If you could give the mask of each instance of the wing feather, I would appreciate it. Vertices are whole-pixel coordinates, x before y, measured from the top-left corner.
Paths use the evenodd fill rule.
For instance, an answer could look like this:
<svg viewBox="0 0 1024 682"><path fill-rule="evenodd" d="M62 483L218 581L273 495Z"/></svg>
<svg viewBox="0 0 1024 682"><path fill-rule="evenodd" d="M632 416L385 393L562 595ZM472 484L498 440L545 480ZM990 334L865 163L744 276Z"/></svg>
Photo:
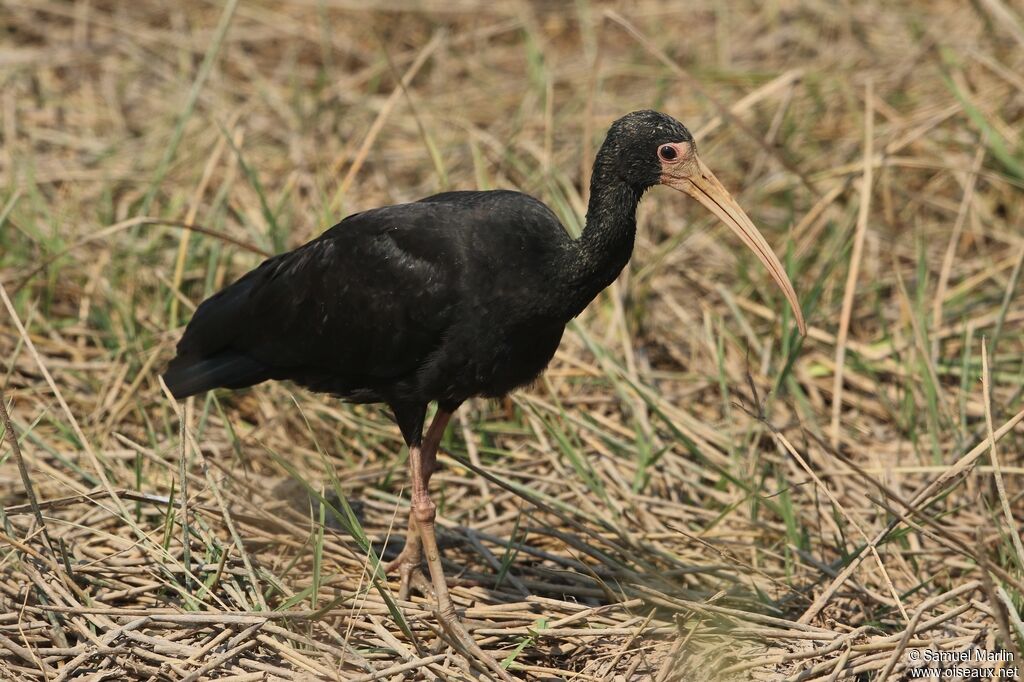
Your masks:
<svg viewBox="0 0 1024 682"><path fill-rule="evenodd" d="M459 294L458 247L450 232L439 228L437 205L407 204L369 211L351 216L309 243L267 261L200 305L179 343L165 379L175 396L191 395L218 386L239 387L272 378L292 378L317 390L378 385L414 372L442 341Z"/></svg>

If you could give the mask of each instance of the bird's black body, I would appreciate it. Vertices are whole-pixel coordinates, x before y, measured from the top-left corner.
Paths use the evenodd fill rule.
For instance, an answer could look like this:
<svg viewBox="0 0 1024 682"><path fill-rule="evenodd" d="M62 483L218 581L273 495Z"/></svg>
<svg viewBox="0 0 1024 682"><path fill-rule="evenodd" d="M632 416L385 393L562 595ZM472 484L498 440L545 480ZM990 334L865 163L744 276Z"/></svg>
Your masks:
<svg viewBox="0 0 1024 682"><path fill-rule="evenodd" d="M635 208L643 192L658 181L659 167L650 160L661 141L692 141L682 124L657 112L636 112L615 123L595 162L587 227L580 239L573 239L546 205L524 194L509 191L447 192L415 202L370 210L350 216L303 247L271 258L199 306L163 378L178 399L217 387L241 388L272 379L284 379L355 402L389 403L408 442L418 439L428 402L435 401L450 411L471 396L500 396L535 379L554 355L566 324L616 277L631 256L635 232Z"/></svg>
<svg viewBox="0 0 1024 682"><path fill-rule="evenodd" d="M571 240L555 216L541 203L519 192L449 192L408 204L390 206L352 215L317 238L292 251L270 259L198 307L164 379L178 398L220 386L238 388L270 379L289 379L314 391L327 392L354 402L386 402L400 412L434 400L455 406L473 395L499 396L535 378L552 358L570 313L547 298L535 294L551 291L550 272L559 265Z"/></svg>
<svg viewBox="0 0 1024 682"><path fill-rule="evenodd" d="M691 135L677 120L650 110L627 115L613 123L595 160L585 230L574 240L547 207L523 193L504 191L443 193L412 203L386 207L352 215L306 245L270 259L198 307L163 378L177 399L218 387L244 387L272 379L284 379L355 402L384 402L391 406L407 445L411 488L409 524L404 549L387 567L400 572L399 600L405 600L426 558L440 621L470 661L476 660L504 682L514 680L495 657L481 649L459 620L446 583L435 531L436 508L428 489L442 435L456 408L470 396L500 396L538 377L555 353L567 323L621 272L631 256L636 231L635 210L644 191L659 182L691 196L730 226L766 265L792 306L801 332L806 328L796 295L782 265L747 216L698 157ZM430 401L439 407L424 435L424 420Z"/></svg>

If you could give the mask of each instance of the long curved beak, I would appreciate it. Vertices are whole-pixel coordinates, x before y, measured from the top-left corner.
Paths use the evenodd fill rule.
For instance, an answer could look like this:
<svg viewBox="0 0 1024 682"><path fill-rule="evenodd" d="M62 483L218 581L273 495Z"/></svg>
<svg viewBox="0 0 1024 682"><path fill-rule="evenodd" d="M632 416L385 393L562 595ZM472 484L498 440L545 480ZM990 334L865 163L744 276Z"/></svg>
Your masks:
<svg viewBox="0 0 1024 682"><path fill-rule="evenodd" d="M782 290L794 313L801 336L807 334L806 326L797 296L782 264L775 255L770 246L740 206L700 158L694 155L686 170L681 173L663 173L661 182L694 198L735 232L740 238L756 255Z"/></svg>

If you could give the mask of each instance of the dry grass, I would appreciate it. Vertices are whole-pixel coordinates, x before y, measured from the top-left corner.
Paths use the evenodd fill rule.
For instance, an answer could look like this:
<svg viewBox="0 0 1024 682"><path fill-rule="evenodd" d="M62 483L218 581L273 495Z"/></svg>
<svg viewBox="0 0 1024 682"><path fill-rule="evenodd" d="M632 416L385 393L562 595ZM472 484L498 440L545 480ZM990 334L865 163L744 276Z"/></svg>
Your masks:
<svg viewBox="0 0 1024 682"><path fill-rule="evenodd" d="M7 0L0 15L0 386L13 423L0 454L0 678L34 680L469 679L469 667L438 635L429 598L393 606L394 581L374 580L369 551L392 555L404 526L406 472L399 433L382 409L349 407L278 384L196 400L183 451L174 404L162 393L157 376L195 303L272 252L298 245L349 212L452 188L518 187L548 201L572 231L580 225L589 163L607 123L628 110L653 106L675 115L696 130L703 155L786 257L812 329L802 343L765 273L700 210L655 190L641 208L638 246L628 271L572 325L544 381L503 401L470 403L447 436L436 482L446 564L476 636L518 675L536 680L905 679L913 648L1008 650L1023 664L1024 553L1023 296L1024 6L1012 0L945 1L894 8L887 2L686 3L659 2L515 4L382 0L377 12L346 0L227 3ZM27 489L13 455L16 435L31 483Z"/></svg>

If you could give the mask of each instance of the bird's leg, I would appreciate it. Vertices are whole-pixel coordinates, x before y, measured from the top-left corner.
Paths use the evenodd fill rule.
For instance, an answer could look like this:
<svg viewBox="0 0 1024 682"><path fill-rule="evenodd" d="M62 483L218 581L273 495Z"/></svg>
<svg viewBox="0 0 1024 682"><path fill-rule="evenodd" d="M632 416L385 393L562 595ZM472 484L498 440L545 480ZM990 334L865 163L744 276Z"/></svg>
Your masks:
<svg viewBox="0 0 1024 682"><path fill-rule="evenodd" d="M425 587L429 589L430 585L423 576L421 567L422 553L422 542L417 525L416 514L410 511L405 544L398 557L388 564L385 569L388 574L397 569L400 576L399 599L408 600L410 588L414 586L420 589ZM410 445L410 467L415 489L415 481L419 470L419 476L424 476L427 483L436 465L436 452L445 429L452 415L449 411L439 410L433 420L421 445ZM418 461L414 463L414 450L419 454Z"/></svg>
<svg viewBox="0 0 1024 682"><path fill-rule="evenodd" d="M448 590L435 533L435 523L436 507L428 492L429 480L435 466L437 445L452 413L439 410L430 428L421 448L410 448L410 466L413 488L411 505L410 528L415 523L427 561L431 580L438 605L439 619L442 625L456 641L470 661L476 660L483 664L501 680L509 682L515 681L497 661L477 644L460 620Z"/></svg>
<svg viewBox="0 0 1024 682"><path fill-rule="evenodd" d="M397 569L400 577L400 584L397 597L401 600L407 600L414 583L425 582L421 569L422 553L422 545L414 516L410 513L405 543L398 556L385 567L385 571L389 574Z"/></svg>

